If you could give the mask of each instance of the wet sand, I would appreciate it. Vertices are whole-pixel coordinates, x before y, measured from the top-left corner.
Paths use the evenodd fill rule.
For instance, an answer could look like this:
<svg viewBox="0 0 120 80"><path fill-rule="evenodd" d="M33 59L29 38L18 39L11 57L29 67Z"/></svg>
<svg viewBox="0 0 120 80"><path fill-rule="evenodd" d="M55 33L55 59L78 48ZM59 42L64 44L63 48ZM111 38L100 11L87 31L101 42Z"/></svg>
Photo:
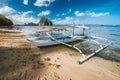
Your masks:
<svg viewBox="0 0 120 80"><path fill-rule="evenodd" d="M20 31L6 28L0 28L0 80L120 80L120 62L117 62L98 57L93 57L82 64L78 65L76 62L76 60L80 59L81 57L79 53L67 47L62 45L50 47L42 48L37 48L37 47L32 45L29 41L27 41L25 37Z"/></svg>

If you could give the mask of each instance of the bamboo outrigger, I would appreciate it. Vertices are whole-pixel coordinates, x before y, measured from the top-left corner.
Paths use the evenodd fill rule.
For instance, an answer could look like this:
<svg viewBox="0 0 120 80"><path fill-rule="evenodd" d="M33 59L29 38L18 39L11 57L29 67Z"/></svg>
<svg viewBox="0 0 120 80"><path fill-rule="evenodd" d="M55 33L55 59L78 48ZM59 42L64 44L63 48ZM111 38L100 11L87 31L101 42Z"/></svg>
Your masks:
<svg viewBox="0 0 120 80"><path fill-rule="evenodd" d="M111 42L104 38L97 37L93 36L86 36L84 32L87 28L88 30L88 27L82 26L76 26L83 29L83 31L82 35L77 35L79 36L74 35L74 27L73 30L73 34L70 36L67 35L62 33L56 32L58 33L54 32L51 31L56 30L58 30L56 31L62 30L66 31L66 29L55 29L57 28L53 29L50 29L50 31L48 30L42 31L40 32L45 32L45 33L47 37L48 38L44 38L47 40L42 39L44 40L37 39L39 40L28 40L30 41L35 45L39 47L42 47L55 45L62 44L66 46L70 47L76 50L82 55L82 59L77 60L78 65L79 64L85 61L101 51L108 47L111 43ZM81 50L76 46L80 45L78 44L71 45L67 43L77 41L78 40L89 40L95 42L99 47L99 49L95 50L95 51L88 55L86 55L81 51L83 50ZM101 44L97 41L94 39L100 39L108 42L106 43L108 44L101 45L103 44Z"/></svg>

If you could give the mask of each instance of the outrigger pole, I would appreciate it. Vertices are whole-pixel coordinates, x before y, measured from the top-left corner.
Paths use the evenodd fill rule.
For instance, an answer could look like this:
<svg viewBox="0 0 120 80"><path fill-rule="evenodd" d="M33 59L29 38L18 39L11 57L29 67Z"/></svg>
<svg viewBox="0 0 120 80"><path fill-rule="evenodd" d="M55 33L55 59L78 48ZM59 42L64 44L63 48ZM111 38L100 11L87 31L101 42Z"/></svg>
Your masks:
<svg viewBox="0 0 120 80"><path fill-rule="evenodd" d="M111 42L104 38L97 37L93 36L90 37L93 38L99 39L106 40L108 44L107 44L103 46L97 41L95 40L90 39L92 40L90 41L92 41L99 45L100 48L93 52L89 55L84 57L83 58L78 60L77 63L79 64L87 60L93 56L100 52L106 48L110 45L111 45Z"/></svg>
<svg viewBox="0 0 120 80"><path fill-rule="evenodd" d="M85 58L85 56L81 50L74 45L72 45L59 41L53 37L48 33L46 34L53 40L57 41L59 43L69 47L74 49L78 51L78 52L82 54L83 58Z"/></svg>
<svg viewBox="0 0 120 80"><path fill-rule="evenodd" d="M46 34L53 40L57 41L59 43L72 48L76 50L81 54L83 58L78 60L77 62L78 64L82 63L90 58L96 54L100 52L106 48L110 45L111 45L111 42L104 38L97 37L93 36L90 36L90 38L93 38L105 40L109 43L104 46L100 45L100 43L98 41L90 39L92 40L90 41L94 41L97 45L98 44L100 48L93 52L89 55L86 56L80 49L75 46L78 46L78 44L72 45L59 41L53 37L48 33Z"/></svg>

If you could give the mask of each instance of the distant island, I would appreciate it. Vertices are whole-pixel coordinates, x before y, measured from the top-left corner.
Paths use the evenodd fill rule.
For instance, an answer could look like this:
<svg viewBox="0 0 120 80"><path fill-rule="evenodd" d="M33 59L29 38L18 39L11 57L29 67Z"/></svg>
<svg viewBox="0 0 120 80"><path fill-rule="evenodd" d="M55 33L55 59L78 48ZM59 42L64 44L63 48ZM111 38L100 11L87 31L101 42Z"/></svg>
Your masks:
<svg viewBox="0 0 120 80"><path fill-rule="evenodd" d="M15 25L18 26L53 26L52 20L51 22L48 18L44 17L46 16L41 16L41 17L38 23L32 23L34 22L27 23L21 24L23 25L17 24Z"/></svg>
<svg viewBox="0 0 120 80"><path fill-rule="evenodd" d="M38 23L32 23L34 22L27 23L21 24L23 25L17 24L14 25L21 26L52 26L53 25L52 21L51 21L47 18L45 16L41 16L41 17ZM9 19L4 16L5 15L0 14L0 26L12 26L13 24L13 22Z"/></svg>
<svg viewBox="0 0 120 80"><path fill-rule="evenodd" d="M21 26L38 26L38 24L31 22L30 23L26 23Z"/></svg>
<svg viewBox="0 0 120 80"><path fill-rule="evenodd" d="M9 19L5 17L5 16L0 14L0 26L12 26L13 24L13 22Z"/></svg>
<svg viewBox="0 0 120 80"><path fill-rule="evenodd" d="M43 15L40 19L38 24L34 23L30 22L32 23L26 23L21 26L52 26L53 25L52 21L51 21L47 18L44 16Z"/></svg>
<svg viewBox="0 0 120 80"><path fill-rule="evenodd" d="M14 24L14 26L53 26L53 25L52 21L45 17L46 16L41 16L38 23L31 22L22 24ZM0 26L12 26L13 25L13 21L9 19L2 14L0 14ZM90 26L120 26L120 24L115 25L109 24L86 24L84 25ZM69 25L61 24L56 24L58 25L54 24L54 26L70 26L70 23ZM75 24L78 25L82 25L84 24Z"/></svg>
<svg viewBox="0 0 120 80"><path fill-rule="evenodd" d="M42 16L39 21L39 26L52 26L53 25L52 21L51 21L44 16Z"/></svg>

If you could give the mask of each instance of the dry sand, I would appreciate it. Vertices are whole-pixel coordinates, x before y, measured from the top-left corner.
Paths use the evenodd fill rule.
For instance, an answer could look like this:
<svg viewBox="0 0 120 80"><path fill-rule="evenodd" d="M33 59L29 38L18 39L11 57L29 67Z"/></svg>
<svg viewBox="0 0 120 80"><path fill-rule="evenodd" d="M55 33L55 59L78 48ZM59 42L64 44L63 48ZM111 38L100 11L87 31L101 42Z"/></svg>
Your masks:
<svg viewBox="0 0 120 80"><path fill-rule="evenodd" d="M26 40L24 35L20 32L18 30L14 30L5 28L0 28L0 80L120 80L120 64L119 62L115 62L108 60L102 59L104 58L94 57L92 58L82 64L78 65L76 62L76 60L77 60L81 57L78 52L61 45L60 46L56 46L44 48L41 48L41 49L34 46L28 41Z"/></svg>

